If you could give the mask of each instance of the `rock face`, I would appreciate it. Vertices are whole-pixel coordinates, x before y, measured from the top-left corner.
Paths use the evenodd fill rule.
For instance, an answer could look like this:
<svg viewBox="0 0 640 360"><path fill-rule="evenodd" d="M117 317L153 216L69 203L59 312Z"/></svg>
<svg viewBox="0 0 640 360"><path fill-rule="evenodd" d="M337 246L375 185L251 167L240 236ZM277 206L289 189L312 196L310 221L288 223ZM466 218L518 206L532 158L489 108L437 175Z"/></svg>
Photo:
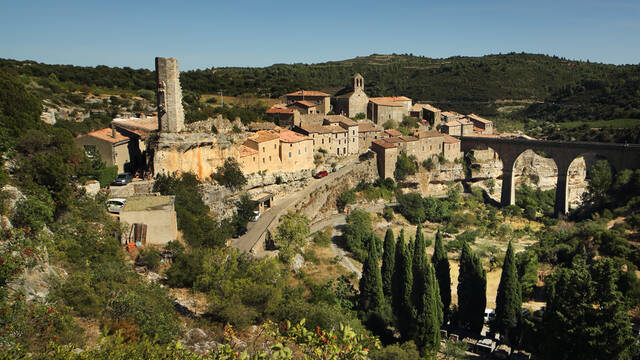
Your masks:
<svg viewBox="0 0 640 360"><path fill-rule="evenodd" d="M87 195L91 196L95 196L100 190L101 189L100 184L97 180L91 180L86 183L87 184L82 185L82 188L86 191Z"/></svg>
<svg viewBox="0 0 640 360"><path fill-rule="evenodd" d="M199 132L183 133L160 133L156 141L153 163L155 173L161 173L170 174L174 172L191 172L195 174L202 180L206 179L215 172L217 167L223 165L225 159L229 157L239 158L242 144L246 138L247 134L236 134L230 135Z"/></svg>

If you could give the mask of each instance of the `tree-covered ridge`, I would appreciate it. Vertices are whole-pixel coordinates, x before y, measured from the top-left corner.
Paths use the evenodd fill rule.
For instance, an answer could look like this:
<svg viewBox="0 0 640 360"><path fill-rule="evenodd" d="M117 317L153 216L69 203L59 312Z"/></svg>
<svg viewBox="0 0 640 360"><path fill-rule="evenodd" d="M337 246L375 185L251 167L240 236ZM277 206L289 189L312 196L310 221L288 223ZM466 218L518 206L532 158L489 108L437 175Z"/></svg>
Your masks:
<svg viewBox="0 0 640 360"><path fill-rule="evenodd" d="M264 96L276 97L297 89L337 89L347 85L353 74L360 73L365 77L367 93L371 96L394 95L402 94L417 100L442 101L485 101L503 99L544 99L559 89L576 86L589 79L608 81L637 70L638 66L619 66L568 60L539 54L511 53L478 57L452 57L444 59L435 59L410 55L373 55L347 60L313 64L276 64L261 68L245 68L229 67L194 70L181 73L181 82L184 89L204 93L214 93L221 91L233 96L248 93ZM147 69L120 68L103 66L85 67L66 65L50 65L33 62L1 59L0 69L12 69L22 75L38 77L47 77L53 74L61 81L70 81L83 85L134 90L155 88L154 72Z"/></svg>

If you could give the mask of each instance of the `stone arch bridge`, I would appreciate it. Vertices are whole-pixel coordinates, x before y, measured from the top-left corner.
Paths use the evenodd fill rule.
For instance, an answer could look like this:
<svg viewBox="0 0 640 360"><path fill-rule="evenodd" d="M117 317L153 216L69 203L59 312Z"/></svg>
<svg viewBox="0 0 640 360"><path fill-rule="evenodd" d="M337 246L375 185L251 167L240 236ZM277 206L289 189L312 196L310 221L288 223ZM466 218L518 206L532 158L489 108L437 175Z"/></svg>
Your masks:
<svg viewBox="0 0 640 360"><path fill-rule="evenodd" d="M541 151L554 160L558 170L556 189L555 212L556 216L566 215L569 211L568 202L568 182L567 178L569 166L575 158L587 153L601 156L607 159L615 171L640 168L640 145L587 142L552 141L521 139L472 136L461 136L461 150L465 152L475 149L485 149L490 148L496 152L502 161L503 165L501 203L504 206L515 204L515 191L513 170L516 159L526 150Z"/></svg>

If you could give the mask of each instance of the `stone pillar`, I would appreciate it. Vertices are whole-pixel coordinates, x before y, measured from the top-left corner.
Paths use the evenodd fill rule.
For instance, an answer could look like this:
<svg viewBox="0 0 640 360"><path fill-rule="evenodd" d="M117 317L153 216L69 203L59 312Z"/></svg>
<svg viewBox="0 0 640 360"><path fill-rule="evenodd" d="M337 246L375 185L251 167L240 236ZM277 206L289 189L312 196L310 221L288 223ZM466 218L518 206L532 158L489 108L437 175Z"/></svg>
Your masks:
<svg viewBox="0 0 640 360"><path fill-rule="evenodd" d="M504 206L515 205L515 188L513 170L513 165L503 168L502 178L501 199L501 205Z"/></svg>
<svg viewBox="0 0 640 360"><path fill-rule="evenodd" d="M557 162L558 172L556 188L556 195L554 207L554 215L557 217L562 217L567 215L569 211L568 198L569 193L568 188L568 171L569 165L558 163Z"/></svg>
<svg viewBox="0 0 640 360"><path fill-rule="evenodd" d="M178 61L174 58L168 58L156 57L155 61L157 80L157 104L159 131L164 132L179 132L183 130L184 126L184 112L182 104L182 96L179 77Z"/></svg>

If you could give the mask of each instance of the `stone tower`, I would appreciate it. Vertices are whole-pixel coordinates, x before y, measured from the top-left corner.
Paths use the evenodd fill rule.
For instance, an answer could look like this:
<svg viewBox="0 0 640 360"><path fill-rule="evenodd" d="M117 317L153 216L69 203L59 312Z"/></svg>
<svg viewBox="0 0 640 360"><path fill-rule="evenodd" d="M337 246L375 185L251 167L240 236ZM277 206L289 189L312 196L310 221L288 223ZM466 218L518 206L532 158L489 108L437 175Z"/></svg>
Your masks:
<svg viewBox="0 0 640 360"><path fill-rule="evenodd" d="M364 79L362 75L358 73L353 78L353 87L354 91L359 90L357 89L364 91Z"/></svg>
<svg viewBox="0 0 640 360"><path fill-rule="evenodd" d="M157 80L157 105L159 132L179 132L183 130L184 126L184 112L182 104L182 94L179 79L178 61L174 58L168 58L156 57L155 61Z"/></svg>

